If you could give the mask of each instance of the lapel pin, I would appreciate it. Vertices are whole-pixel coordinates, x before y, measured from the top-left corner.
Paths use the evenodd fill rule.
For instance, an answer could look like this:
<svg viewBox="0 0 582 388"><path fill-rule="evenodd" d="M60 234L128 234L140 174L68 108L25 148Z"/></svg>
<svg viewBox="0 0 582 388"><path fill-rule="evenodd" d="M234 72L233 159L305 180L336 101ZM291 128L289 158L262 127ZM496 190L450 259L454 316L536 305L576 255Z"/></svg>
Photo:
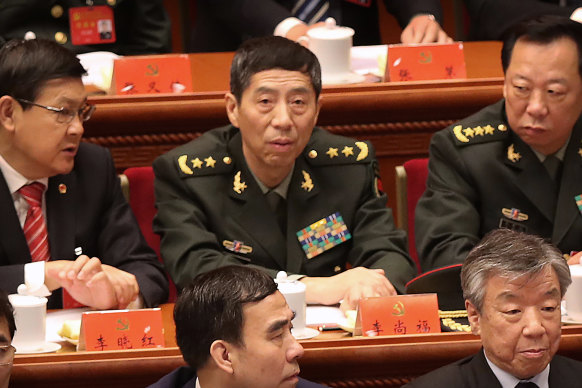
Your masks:
<svg viewBox="0 0 582 388"><path fill-rule="evenodd" d="M61 183L60 185L59 183L58 189L60 194L66 194L67 192L67 187L66 185Z"/></svg>
<svg viewBox="0 0 582 388"><path fill-rule="evenodd" d="M76 256L78 256L82 255L83 251L82 252L82 247L76 247L74 250Z"/></svg>

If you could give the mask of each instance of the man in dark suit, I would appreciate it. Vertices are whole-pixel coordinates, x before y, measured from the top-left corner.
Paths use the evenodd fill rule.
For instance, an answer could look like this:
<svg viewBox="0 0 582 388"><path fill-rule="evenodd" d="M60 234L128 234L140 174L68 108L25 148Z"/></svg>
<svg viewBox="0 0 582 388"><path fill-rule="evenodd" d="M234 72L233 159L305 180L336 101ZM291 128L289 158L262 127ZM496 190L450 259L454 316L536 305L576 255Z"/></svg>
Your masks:
<svg viewBox="0 0 582 388"><path fill-rule="evenodd" d="M245 40L250 38L275 34L295 40L304 35L311 24L309 20L301 20L295 17L293 11L298 0L198 0L196 4L196 18L192 31L189 50L194 52L217 51L233 51ZM438 42L446 42L451 40L439 25L442 21L442 9L439 0L385 0L386 7L397 19L403 30L401 38L403 43ZM378 15L378 5L376 0L328 0L325 15L336 19L338 25L350 27L355 30L354 46L380 44L380 33ZM313 23L320 19L316 17Z"/></svg>
<svg viewBox="0 0 582 388"><path fill-rule="evenodd" d="M81 80L84 70L73 53L53 41L36 40L12 41L0 48L0 195L1 219L0 224L0 287L11 293L16 292L19 285L25 283L25 273L38 273L40 277L34 283L31 277L26 279L29 293L45 285L49 292L64 287L65 308L70 296L82 304L101 309L156 305L167 300L168 284L155 254L146 244L133 215L121 192L110 153L101 147L80 142L83 132L83 122L89 119L94 109L87 101L87 94ZM61 292L55 292L49 301L49 308L61 307Z"/></svg>
<svg viewBox="0 0 582 388"><path fill-rule="evenodd" d="M560 388L579 387L582 380L582 362L555 355L559 345L561 333L561 301L571 281L568 265L556 248L539 237L503 229L498 229L489 233L469 254L461 272L461 281L469 320L473 334L480 335L483 347L479 353L421 376L405 387L412 388L482 388L512 388L516 387L531 388Z"/></svg>
<svg viewBox="0 0 582 388"><path fill-rule="evenodd" d="M472 40L501 40L505 32L512 26L521 21L534 17L542 15L557 15L567 17L571 17L574 21L582 22L582 0L513 0L509 1L505 0L464 0L465 5L470 17L470 34L469 38Z"/></svg>
<svg viewBox="0 0 582 388"><path fill-rule="evenodd" d="M96 51L109 51L121 55L139 55L165 53L171 51L171 37L170 20L163 4L163 0L96 0L92 1L80 0L4 0L0 6L0 46L11 39L22 39L35 37L53 40L77 54ZM79 10L83 6L86 10L87 18L92 18L100 7L110 11L113 18L108 33L103 33L88 43L79 45L73 44L71 24L76 23L70 15L70 10ZM115 42L108 40L115 34ZM109 19L101 19L101 24ZM84 33L91 32L86 29Z"/></svg>
<svg viewBox="0 0 582 388"><path fill-rule="evenodd" d="M201 137L162 156L154 162L156 203L158 210L153 229L161 235L161 251L167 269L178 287L185 287L197 274L229 264L250 265L265 269L273 278L280 269L289 272L306 284L308 303L336 304L343 298L345 307L353 307L360 297L393 294L404 289L404 285L414 274L413 264L405 251L405 233L394 228L391 212L386 206L386 195L379 190L377 165L371 144L334 135L314 127L318 116L321 75L318 60L311 51L285 38L272 36L246 41L237 52L231 66L231 92L226 94L226 110L232 125L210 131Z"/></svg>
<svg viewBox="0 0 582 388"><path fill-rule="evenodd" d="M505 72L504 99L457 123L435 134L431 141L427 188L417 205L415 217L416 241L423 271L463 262L470 249L490 230L502 227L539 235L552 241L574 263L579 262L582 249L582 128L580 117L582 110L582 25L565 18L548 16L519 24L504 42L502 54L503 67Z"/></svg>
<svg viewBox="0 0 582 388"><path fill-rule="evenodd" d="M291 321L294 316L272 278L263 272L249 267L227 266L200 275L183 290L176 303L174 311L176 330L176 340L188 367L181 367L166 376L148 388L184 388L207 387L235 388L242 387L265 388L281 387L314 388L323 386L299 378L299 366L297 361L303 354L303 348L291 334Z"/></svg>

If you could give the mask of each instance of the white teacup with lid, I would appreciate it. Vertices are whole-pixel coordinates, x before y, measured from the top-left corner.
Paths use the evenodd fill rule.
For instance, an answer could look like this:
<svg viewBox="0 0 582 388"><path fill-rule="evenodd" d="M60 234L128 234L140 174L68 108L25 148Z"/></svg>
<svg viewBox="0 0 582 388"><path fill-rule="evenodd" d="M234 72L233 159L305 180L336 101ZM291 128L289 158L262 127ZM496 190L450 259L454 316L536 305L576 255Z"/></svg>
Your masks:
<svg viewBox="0 0 582 388"><path fill-rule="evenodd" d="M338 84L362 82L364 77L351 71L351 52L354 29L347 27L337 26L335 19L331 18L327 18L324 26L313 28L307 31L307 36L299 39L307 42L308 48L316 55L320 63L322 72L322 80L323 84Z"/></svg>
<svg viewBox="0 0 582 388"><path fill-rule="evenodd" d="M277 284L278 289L284 297L291 310L295 313L295 317L292 321L293 326L292 333L296 339L304 339L311 338L319 334L318 330L306 327L306 301L305 294L306 286L301 282L288 279L287 275L285 271L279 271L275 280Z"/></svg>

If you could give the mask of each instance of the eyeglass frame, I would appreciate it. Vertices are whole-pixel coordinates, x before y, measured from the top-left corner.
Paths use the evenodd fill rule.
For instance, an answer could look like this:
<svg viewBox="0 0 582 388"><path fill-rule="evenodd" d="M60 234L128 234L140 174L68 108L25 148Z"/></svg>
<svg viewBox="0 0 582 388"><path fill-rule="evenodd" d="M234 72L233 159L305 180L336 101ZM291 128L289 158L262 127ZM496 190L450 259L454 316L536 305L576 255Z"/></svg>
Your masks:
<svg viewBox="0 0 582 388"><path fill-rule="evenodd" d="M15 98L15 100L21 103L38 107L43 108L51 112L57 113L57 122L63 124L69 124L78 116L83 123L89 120L96 109L95 105L87 103L82 106L84 107L74 112L67 108L63 107L59 108L40 104L24 99L19 98ZM88 109L84 117L81 116L82 112L87 109ZM67 119L63 120L62 117L67 117Z"/></svg>
<svg viewBox="0 0 582 388"><path fill-rule="evenodd" d="M11 365L13 364L14 356L16 350L14 346L12 345L0 345L0 367L2 366L6 366ZM2 361L2 357L7 357L8 362L6 361Z"/></svg>

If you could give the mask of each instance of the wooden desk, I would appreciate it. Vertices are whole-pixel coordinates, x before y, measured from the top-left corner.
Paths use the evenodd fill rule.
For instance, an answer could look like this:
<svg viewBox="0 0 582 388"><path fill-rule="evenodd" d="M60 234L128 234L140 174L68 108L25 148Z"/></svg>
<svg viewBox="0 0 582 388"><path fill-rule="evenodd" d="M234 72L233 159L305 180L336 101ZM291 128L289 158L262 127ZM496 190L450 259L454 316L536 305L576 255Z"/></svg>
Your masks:
<svg viewBox="0 0 582 388"><path fill-rule="evenodd" d="M364 84L323 87L322 106L318 124L334 133L369 140L374 144L390 206L395 209L394 167L409 159L427 156L429 141L432 133L502 98L502 77L499 42L465 42L465 51L468 79L461 80ZM85 124L85 140L110 148L119 172L128 167L150 165L157 156L200 135L208 130L228 123L224 105L224 93L228 90L229 68L233 53L207 53L203 54L191 54L195 92L181 95L104 96L91 97L91 101L97 105L97 110L90 121Z"/></svg>
<svg viewBox="0 0 582 388"><path fill-rule="evenodd" d="M306 352L300 362L302 377L333 387L398 387L412 378L477 352L481 346L478 337L464 333L449 333L367 338L353 338L342 332L329 332L307 341L301 341ZM145 387L184 363L175 341L175 330L172 318L173 304L162 305L167 348L125 351L77 352L66 351L54 354L36 355L16 355L12 375L10 388L58 387L98 387L119 388ZM559 353L582 361L582 326L564 326Z"/></svg>

